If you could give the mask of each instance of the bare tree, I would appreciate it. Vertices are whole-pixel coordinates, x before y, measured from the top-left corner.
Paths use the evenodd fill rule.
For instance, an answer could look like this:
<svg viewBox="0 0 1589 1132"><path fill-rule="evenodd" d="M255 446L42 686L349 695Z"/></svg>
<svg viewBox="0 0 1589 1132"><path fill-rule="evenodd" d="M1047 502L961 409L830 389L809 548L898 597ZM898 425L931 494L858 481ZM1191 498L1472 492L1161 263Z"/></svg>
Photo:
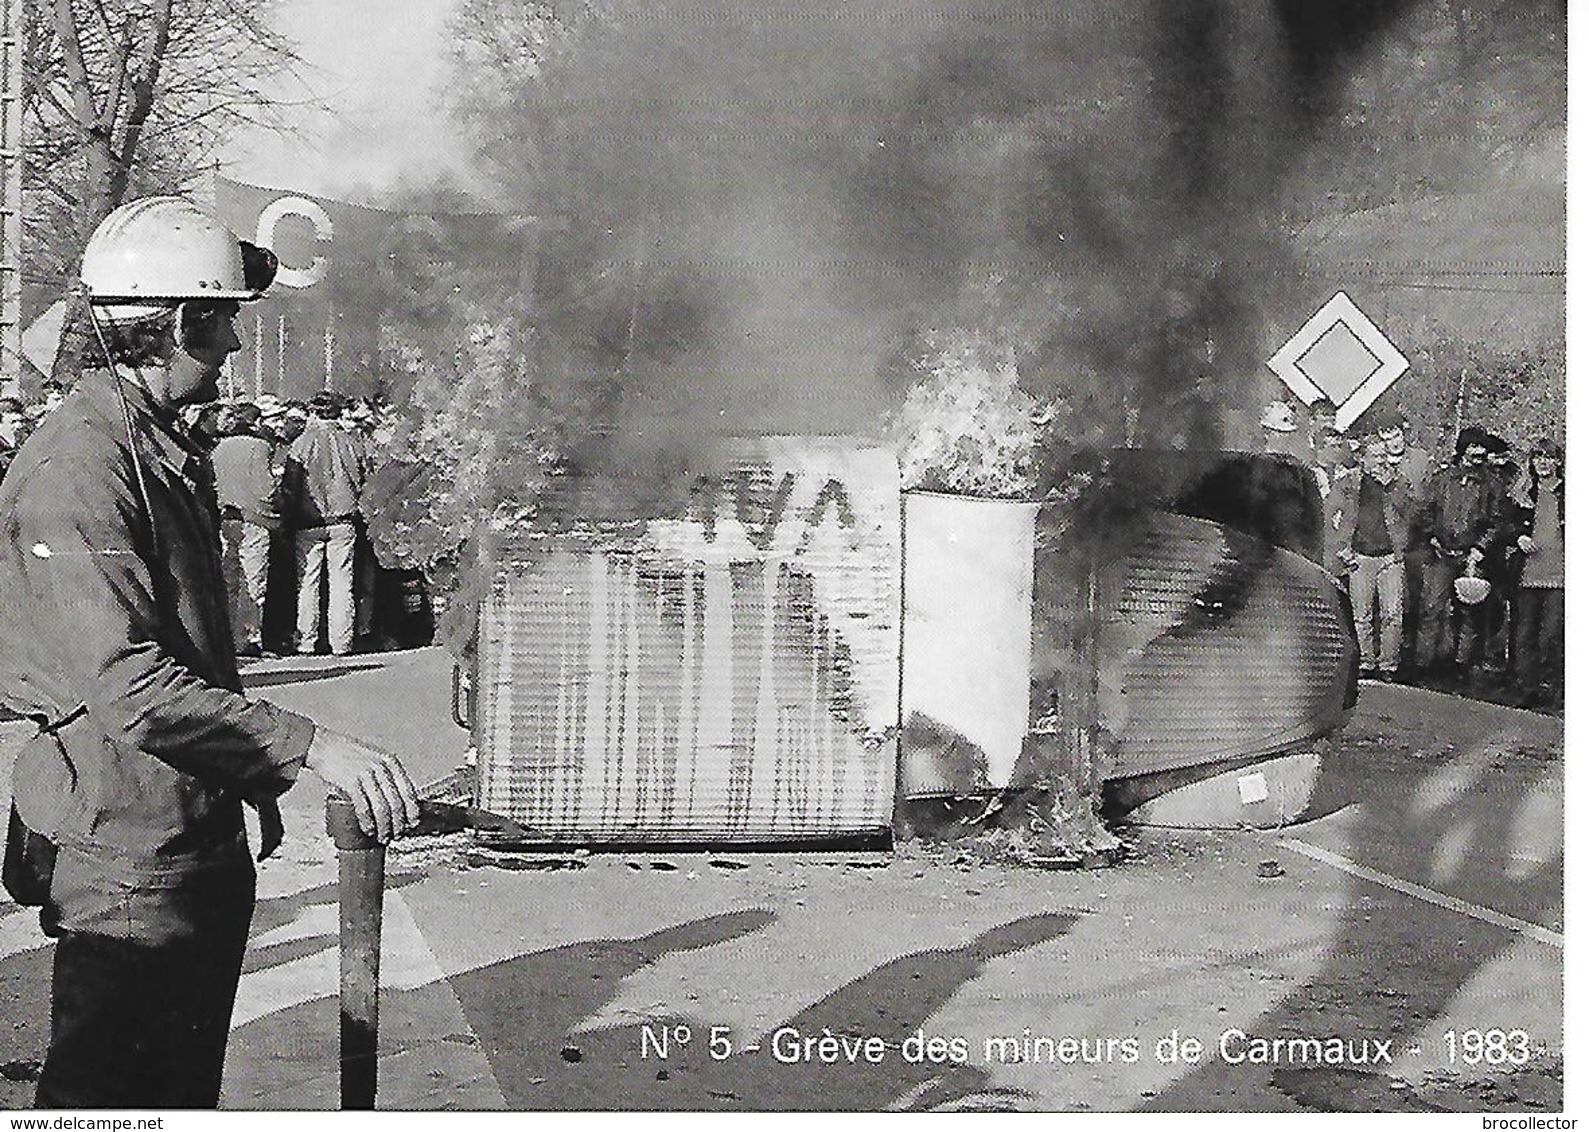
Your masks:
<svg viewBox="0 0 1589 1132"><path fill-rule="evenodd" d="M272 26L277 0L39 0L28 7L25 46L27 65L24 106L28 158L25 185L25 240L29 249L27 283L35 308L70 286L85 238L105 215L131 196L186 188L204 171L224 134L244 125L282 125L270 88L299 63L290 40ZM80 313L71 319L55 364L57 374L76 364L83 338Z"/></svg>

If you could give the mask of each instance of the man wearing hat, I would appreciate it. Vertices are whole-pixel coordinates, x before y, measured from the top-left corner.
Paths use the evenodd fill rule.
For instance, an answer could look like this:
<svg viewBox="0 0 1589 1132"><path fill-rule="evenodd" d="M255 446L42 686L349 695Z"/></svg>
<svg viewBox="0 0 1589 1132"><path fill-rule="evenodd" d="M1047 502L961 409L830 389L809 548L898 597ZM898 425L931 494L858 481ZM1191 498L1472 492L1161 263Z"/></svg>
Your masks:
<svg viewBox="0 0 1589 1132"><path fill-rule="evenodd" d="M1459 597L1458 578L1479 579L1483 562L1501 535L1502 495L1488 466L1489 446L1482 429L1464 428L1458 436L1454 462L1432 475L1425 498L1419 503L1414 529L1426 533L1431 554L1425 571L1419 645L1419 665L1427 670L1455 666L1465 671L1473 663L1479 643L1480 618L1472 595L1481 587L1465 582Z"/></svg>
<svg viewBox="0 0 1589 1132"><path fill-rule="evenodd" d="M91 237L81 265L95 344L72 391L22 448L0 491L0 703L38 725L15 764L4 873L6 889L21 903L40 907L41 926L55 939L49 1046L36 1093L40 1107L134 1109L214 1106L218 1099L227 1034L254 902L255 875L243 818L244 804L259 811L263 859L283 836L276 800L306 767L352 800L365 832L385 840L417 821L419 802L397 758L242 692L224 597L212 463L181 429L181 409L215 400L222 364L241 345L234 326L240 303L259 297L274 275L274 260L183 199L155 196L112 211Z"/></svg>

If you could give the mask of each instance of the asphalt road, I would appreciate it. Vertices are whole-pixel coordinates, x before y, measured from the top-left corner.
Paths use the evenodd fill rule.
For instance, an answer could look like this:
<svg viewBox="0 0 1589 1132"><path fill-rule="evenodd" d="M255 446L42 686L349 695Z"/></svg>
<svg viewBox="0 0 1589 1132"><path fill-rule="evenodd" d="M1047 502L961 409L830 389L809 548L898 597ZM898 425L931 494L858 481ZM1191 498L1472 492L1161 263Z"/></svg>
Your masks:
<svg viewBox="0 0 1589 1132"><path fill-rule="evenodd" d="M893 855L633 853L529 860L480 854L464 835L399 843L391 852L385 919L380 1106L394 1108L1252 1110L1552 1112L1562 1107L1562 721L1400 686L1366 687L1349 727L1319 745L1325 770L1307 820L1279 831L1136 831L1125 863L1099 871L1057 872L983 864L951 846L901 845ZM288 846L260 871L261 900L234 1026L223 1104L233 1108L334 1108L336 1095L336 909L332 855L321 828L321 794L307 781L287 795ZM426 651L341 661L277 660L249 670L256 692L401 750L418 778L439 777L462 759L467 738L448 721L446 658ZM46 1038L49 948L29 913L0 904L0 1106L24 1107ZM15 746L21 727L0 727L0 749Z"/></svg>

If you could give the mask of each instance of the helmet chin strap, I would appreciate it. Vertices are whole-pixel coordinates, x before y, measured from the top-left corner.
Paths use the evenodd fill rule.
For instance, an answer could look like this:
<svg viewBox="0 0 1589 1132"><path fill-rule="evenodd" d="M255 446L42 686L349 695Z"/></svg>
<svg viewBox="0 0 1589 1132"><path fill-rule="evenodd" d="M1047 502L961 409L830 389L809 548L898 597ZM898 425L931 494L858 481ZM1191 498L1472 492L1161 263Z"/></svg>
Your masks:
<svg viewBox="0 0 1589 1132"><path fill-rule="evenodd" d="M154 517L139 447L135 438L130 409L120 371L112 356L93 304L89 302L88 307L90 321L117 395L126 436L131 454L139 494L149 524L152 554L157 560L160 556L158 528Z"/></svg>

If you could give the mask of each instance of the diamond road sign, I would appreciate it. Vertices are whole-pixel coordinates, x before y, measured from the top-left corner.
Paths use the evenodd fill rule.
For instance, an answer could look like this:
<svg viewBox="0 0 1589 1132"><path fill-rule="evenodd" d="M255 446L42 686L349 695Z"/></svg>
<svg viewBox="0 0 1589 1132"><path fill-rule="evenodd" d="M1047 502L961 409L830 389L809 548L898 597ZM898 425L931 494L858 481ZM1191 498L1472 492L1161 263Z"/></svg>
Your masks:
<svg viewBox="0 0 1589 1132"><path fill-rule="evenodd" d="M1331 298L1266 364L1305 402L1312 403L1324 397L1337 406L1339 426L1348 427L1374 400L1410 367L1405 357L1343 291Z"/></svg>

